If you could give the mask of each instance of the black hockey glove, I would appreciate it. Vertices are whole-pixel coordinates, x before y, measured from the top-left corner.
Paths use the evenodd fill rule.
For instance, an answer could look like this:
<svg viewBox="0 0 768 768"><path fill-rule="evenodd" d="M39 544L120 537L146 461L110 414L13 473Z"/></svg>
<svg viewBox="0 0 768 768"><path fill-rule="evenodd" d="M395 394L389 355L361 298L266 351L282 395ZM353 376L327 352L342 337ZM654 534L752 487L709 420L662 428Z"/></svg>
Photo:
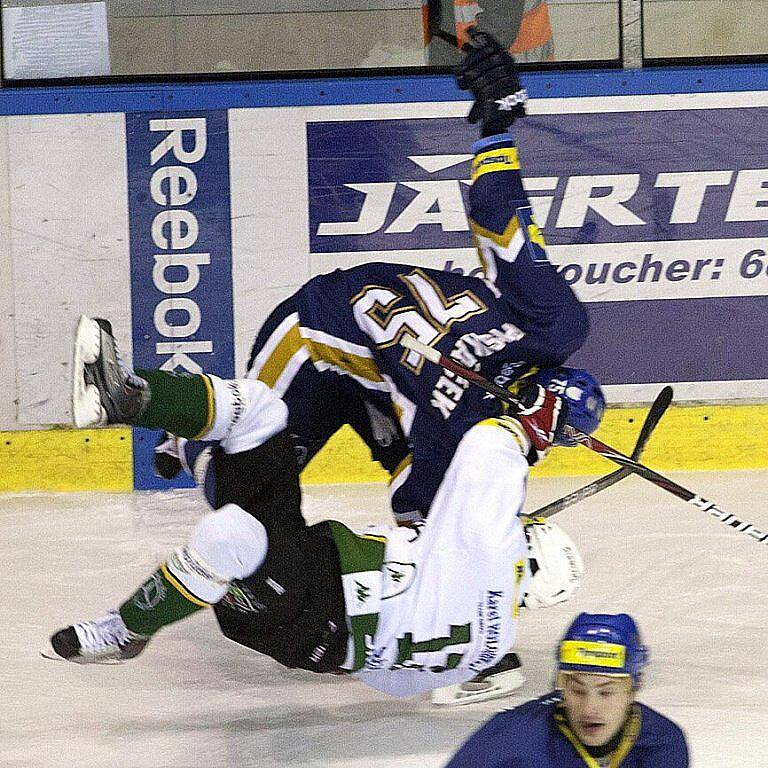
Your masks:
<svg viewBox="0 0 768 768"><path fill-rule="evenodd" d="M470 123L481 123L483 137L504 132L518 118L524 115L527 93L520 85L517 66L512 56L491 35L478 31L475 26L469 29L469 42L463 46L464 56L456 71L457 84L463 90L469 90L476 100L467 118Z"/></svg>

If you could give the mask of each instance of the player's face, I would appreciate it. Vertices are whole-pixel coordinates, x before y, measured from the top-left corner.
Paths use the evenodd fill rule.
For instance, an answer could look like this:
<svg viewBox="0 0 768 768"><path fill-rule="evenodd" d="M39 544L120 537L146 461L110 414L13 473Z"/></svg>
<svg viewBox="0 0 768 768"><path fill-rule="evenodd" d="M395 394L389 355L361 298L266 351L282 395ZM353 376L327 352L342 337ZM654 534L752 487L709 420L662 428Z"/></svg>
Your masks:
<svg viewBox="0 0 768 768"><path fill-rule="evenodd" d="M612 739L623 725L634 697L630 678L601 675L572 673L564 676L565 680L563 684L564 702L571 728L577 737L584 745L594 747L602 746Z"/></svg>

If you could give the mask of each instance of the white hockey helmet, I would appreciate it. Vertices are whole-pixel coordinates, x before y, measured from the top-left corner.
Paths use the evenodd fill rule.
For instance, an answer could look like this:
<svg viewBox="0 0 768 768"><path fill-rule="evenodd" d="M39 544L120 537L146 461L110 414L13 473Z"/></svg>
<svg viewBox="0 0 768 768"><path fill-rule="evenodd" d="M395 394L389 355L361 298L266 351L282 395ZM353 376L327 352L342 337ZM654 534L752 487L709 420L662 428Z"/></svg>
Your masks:
<svg viewBox="0 0 768 768"><path fill-rule="evenodd" d="M528 608L549 607L568 600L579 586L584 572L582 559L574 542L560 527L542 518L522 517L529 553L529 564L531 575L522 603Z"/></svg>

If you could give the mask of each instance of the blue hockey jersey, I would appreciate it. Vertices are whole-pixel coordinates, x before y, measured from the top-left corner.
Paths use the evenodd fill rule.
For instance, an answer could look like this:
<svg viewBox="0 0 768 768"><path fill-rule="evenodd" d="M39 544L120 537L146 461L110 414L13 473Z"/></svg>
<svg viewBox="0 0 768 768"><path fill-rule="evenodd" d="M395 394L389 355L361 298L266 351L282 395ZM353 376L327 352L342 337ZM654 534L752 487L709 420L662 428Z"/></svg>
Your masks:
<svg viewBox="0 0 768 768"><path fill-rule="evenodd" d="M675 723L649 707L635 702L621 741L613 753L599 759L591 756L570 732L562 714L559 695L550 694L498 714L470 737L445 768L686 768L689 764L688 750L683 732Z"/></svg>
<svg viewBox="0 0 768 768"><path fill-rule="evenodd" d="M385 412L395 411L412 453L408 485L392 503L395 513L407 507L426 510L454 450L467 430L485 417L499 414L499 403L468 383L401 346L400 341L407 333L504 386L534 367L558 366L585 341L588 325L584 309L548 259L521 180L518 152L510 133L477 142L469 197L471 226L485 274L482 278L400 264L372 263L315 277L294 295L298 318L298 335L318 371L332 371L344 378L352 396L363 397Z"/></svg>

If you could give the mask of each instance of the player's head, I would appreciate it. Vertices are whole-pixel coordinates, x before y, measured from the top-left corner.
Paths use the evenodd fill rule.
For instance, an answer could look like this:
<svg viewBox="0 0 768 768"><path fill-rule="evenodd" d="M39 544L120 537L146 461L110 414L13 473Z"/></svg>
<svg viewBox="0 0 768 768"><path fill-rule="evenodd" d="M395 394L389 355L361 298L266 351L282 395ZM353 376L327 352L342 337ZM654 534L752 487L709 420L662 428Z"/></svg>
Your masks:
<svg viewBox="0 0 768 768"><path fill-rule="evenodd" d="M602 419L606 405L605 397L597 380L586 370L563 366L555 368L545 368L532 375L529 380L542 386L565 399L568 405L568 413L567 424L589 435L598 427ZM553 440L555 445L574 445L574 443L564 436L560 435Z"/></svg>
<svg viewBox="0 0 768 768"><path fill-rule="evenodd" d="M558 668L557 687L562 690L564 705L571 729L585 746L600 746L609 742L625 724L636 691L640 686L643 670L648 660L648 649L642 644L636 622L627 614L596 614L580 613L568 628L559 644L557 652Z"/></svg>

